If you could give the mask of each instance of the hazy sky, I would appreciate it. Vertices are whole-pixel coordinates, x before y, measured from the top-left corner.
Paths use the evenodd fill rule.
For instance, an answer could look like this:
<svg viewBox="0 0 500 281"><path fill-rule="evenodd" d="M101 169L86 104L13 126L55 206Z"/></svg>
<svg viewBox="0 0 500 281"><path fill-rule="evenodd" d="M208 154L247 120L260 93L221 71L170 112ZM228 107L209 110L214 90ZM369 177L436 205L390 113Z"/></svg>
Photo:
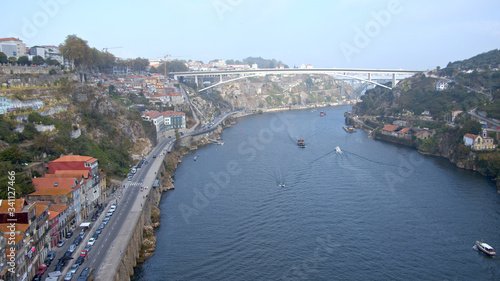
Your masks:
<svg viewBox="0 0 500 281"><path fill-rule="evenodd" d="M18 37L28 45L58 45L64 41L67 35L74 34L87 41L90 46L101 50L105 47L123 47L108 50L119 57L126 58L143 57L153 59L169 54L174 58L200 60L207 62L212 59L242 59L252 55L281 60L291 67L309 63L316 67L380 68L409 69L423 70L446 66L447 62L465 59L480 53L500 48L500 0L461 1L347 0L316 1L312 0L147 0L105 0L17 0L3 2L0 23L0 37Z"/></svg>

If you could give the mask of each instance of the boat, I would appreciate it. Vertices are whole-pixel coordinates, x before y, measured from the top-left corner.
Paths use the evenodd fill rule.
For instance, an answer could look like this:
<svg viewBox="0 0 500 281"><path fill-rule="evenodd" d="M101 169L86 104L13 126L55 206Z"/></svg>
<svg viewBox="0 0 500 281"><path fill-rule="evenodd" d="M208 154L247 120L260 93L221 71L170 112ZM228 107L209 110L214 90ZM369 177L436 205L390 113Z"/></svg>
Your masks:
<svg viewBox="0 0 500 281"><path fill-rule="evenodd" d="M341 154L342 152L339 146L338 145L335 149L336 153Z"/></svg>
<svg viewBox="0 0 500 281"><path fill-rule="evenodd" d="M200 155L198 155L194 157L194 161L196 161L199 156Z"/></svg>
<svg viewBox="0 0 500 281"><path fill-rule="evenodd" d="M496 254L496 252L493 247L492 248L489 244L482 242L476 241L476 245L477 249L489 256L495 256Z"/></svg>
<svg viewBox="0 0 500 281"><path fill-rule="evenodd" d="M326 112L322 111L320 112L320 116L325 116L326 114Z"/></svg>
<svg viewBox="0 0 500 281"><path fill-rule="evenodd" d="M343 129L347 132L352 133L357 132L355 127L354 127L350 125L346 126L343 126Z"/></svg>
<svg viewBox="0 0 500 281"><path fill-rule="evenodd" d="M304 148L305 148L306 145L303 139L298 139L298 142L297 143L299 147Z"/></svg>

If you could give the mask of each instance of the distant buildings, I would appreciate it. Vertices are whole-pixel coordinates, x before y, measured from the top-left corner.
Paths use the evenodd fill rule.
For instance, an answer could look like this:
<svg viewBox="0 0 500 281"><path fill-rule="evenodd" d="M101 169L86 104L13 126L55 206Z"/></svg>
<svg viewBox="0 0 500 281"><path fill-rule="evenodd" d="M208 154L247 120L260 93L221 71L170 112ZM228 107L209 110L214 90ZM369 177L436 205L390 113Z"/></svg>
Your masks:
<svg viewBox="0 0 500 281"><path fill-rule="evenodd" d="M9 38L0 38L0 51L4 53L8 57L14 57L18 58L22 56L26 56L26 45L20 39L11 37Z"/></svg>
<svg viewBox="0 0 500 281"><path fill-rule="evenodd" d="M487 135L487 131L485 130L484 129L482 135L476 135L468 133L463 136L464 145L471 147L471 149L476 150L491 150L496 148L496 145L494 144L494 140L492 137L488 137Z"/></svg>
<svg viewBox="0 0 500 281"><path fill-rule="evenodd" d="M185 113L168 110L169 111L159 112L157 111L143 112L142 115L143 120L147 121L151 121L156 127L157 132L163 131L167 131L177 129L185 129L186 127Z"/></svg>

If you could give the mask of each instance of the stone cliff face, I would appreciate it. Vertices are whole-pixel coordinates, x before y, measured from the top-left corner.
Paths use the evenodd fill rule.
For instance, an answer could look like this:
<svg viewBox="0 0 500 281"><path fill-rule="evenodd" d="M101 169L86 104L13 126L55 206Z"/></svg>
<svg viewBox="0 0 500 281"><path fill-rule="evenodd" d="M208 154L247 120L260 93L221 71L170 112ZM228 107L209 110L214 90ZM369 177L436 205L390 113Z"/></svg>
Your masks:
<svg viewBox="0 0 500 281"><path fill-rule="evenodd" d="M116 147L125 142L130 142L130 148L134 158L139 158L144 154L151 150L156 143L156 134L150 123L143 122L137 111L125 108L109 97L107 89L100 88L88 85L78 85L72 92L72 97L75 103L81 105L75 116L78 123L83 134L88 134L93 139L97 141L101 141L105 138L110 139Z"/></svg>

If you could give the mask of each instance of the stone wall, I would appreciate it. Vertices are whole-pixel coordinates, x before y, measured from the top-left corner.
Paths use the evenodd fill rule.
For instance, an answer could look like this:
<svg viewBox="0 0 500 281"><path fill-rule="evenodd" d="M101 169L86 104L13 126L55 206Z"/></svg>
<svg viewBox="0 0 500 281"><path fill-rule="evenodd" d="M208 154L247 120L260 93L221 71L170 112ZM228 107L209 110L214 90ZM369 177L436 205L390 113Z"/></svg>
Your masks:
<svg viewBox="0 0 500 281"><path fill-rule="evenodd" d="M28 66L6 65L0 64L0 74L49 74L50 69L53 69L57 71L61 69L60 66Z"/></svg>

